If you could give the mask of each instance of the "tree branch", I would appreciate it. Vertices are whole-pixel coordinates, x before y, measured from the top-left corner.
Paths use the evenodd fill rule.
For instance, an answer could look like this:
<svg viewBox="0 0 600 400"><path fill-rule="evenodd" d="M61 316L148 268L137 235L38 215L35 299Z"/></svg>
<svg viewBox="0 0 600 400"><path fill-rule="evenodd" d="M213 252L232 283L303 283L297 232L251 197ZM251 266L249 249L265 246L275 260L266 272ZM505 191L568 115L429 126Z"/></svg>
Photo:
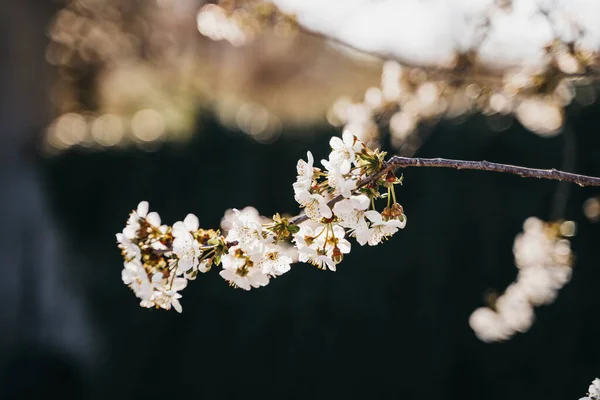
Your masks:
<svg viewBox="0 0 600 400"><path fill-rule="evenodd" d="M357 183L357 188L362 187L378 179L382 176L390 171L400 168L417 167L427 167L450 168L460 170L475 170L507 173L529 178L547 179L575 183L581 186L600 186L600 178L565 172L554 169L544 170L490 162L486 161L469 161L438 158L413 158L397 156L393 156L385 163L380 171L365 178ZM304 214L291 219L290 223L295 224L299 224L309 219ZM343 196L339 195L327 203L331 207L343 199Z"/></svg>

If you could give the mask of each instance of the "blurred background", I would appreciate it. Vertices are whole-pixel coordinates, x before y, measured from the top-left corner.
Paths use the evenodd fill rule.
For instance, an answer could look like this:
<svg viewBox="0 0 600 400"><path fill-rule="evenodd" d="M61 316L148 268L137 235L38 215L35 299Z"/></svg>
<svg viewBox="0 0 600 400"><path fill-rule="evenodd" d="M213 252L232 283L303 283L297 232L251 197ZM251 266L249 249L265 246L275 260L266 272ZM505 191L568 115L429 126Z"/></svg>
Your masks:
<svg viewBox="0 0 600 400"><path fill-rule="evenodd" d="M355 99L381 80L381 63L298 32L293 22L265 10L265 24L240 36L235 30L215 41L198 31L200 0L113 1L79 0L56 2L25 0L0 10L0 248L2 252L0 288L0 399L34 399L60 396L64 399L238 398L246 396L269 398L532 399L575 399L584 395L589 382L600 374L600 309L599 189L483 172L424 169L406 170L399 196L409 220L407 227L377 249L356 247L333 274L301 263L265 288L248 292L232 289L214 271L193 282L183 293L184 314L144 309L121 280L122 259L113 234L122 230L129 212L143 199L169 224L195 212L203 227L218 227L225 209L253 205L264 215L297 212L292 189L296 161L311 150L317 160L327 156L329 138L342 130L332 126L331 107L341 95ZM421 122L414 133L398 135L381 116L368 131L368 139L392 153L500 162L540 168L558 168L600 177L600 110L589 87L561 113L561 128L552 136L533 133L511 117L465 112L457 118ZM467 323L471 312L516 279L512 243L529 215L546 220L574 220L578 230L571 243L575 257L573 276L553 304L537 309L534 327L506 342L490 344L479 341Z"/></svg>

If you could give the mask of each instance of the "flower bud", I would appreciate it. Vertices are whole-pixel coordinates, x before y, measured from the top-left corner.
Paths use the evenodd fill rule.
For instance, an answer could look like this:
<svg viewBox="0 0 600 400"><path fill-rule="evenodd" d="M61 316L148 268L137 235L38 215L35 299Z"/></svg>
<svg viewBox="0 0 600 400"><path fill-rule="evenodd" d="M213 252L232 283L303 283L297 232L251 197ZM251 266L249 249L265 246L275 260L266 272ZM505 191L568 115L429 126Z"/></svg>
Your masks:
<svg viewBox="0 0 600 400"><path fill-rule="evenodd" d="M386 176L386 181L390 183L395 183L397 178L396 178L395 174L391 171L389 171Z"/></svg>
<svg viewBox="0 0 600 400"><path fill-rule="evenodd" d="M336 264L340 263L343 259L343 255L339 247L335 246L333 249L332 259Z"/></svg>
<svg viewBox="0 0 600 400"><path fill-rule="evenodd" d="M392 208L388 207L386 207L381 213L382 219L385 221L387 221L393 218L392 213Z"/></svg>
<svg viewBox="0 0 600 400"><path fill-rule="evenodd" d="M393 204L390 211L390 215L392 219L398 219L403 220L404 218L403 208L400 204L396 203L394 204Z"/></svg>

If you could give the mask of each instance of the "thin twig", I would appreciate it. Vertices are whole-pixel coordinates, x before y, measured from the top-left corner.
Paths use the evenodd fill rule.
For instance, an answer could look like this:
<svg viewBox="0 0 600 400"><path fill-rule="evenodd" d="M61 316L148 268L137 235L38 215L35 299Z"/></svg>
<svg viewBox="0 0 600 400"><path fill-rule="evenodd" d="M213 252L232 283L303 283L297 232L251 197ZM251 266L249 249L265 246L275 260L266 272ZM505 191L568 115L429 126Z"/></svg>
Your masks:
<svg viewBox="0 0 600 400"><path fill-rule="evenodd" d="M474 170L498 172L512 174L530 178L547 179L575 183L581 186L600 186L600 178L565 172L554 169L537 169L511 165L496 163L485 161L469 161L438 158L411 158L407 157L393 156L385 163L380 171L358 182L357 188L362 187L378 179L385 174L398 168L419 167L427 167L450 168L460 170ZM290 221L293 224L298 224L304 222L309 218L304 215L296 217ZM340 195L328 202L330 207L344 198Z"/></svg>

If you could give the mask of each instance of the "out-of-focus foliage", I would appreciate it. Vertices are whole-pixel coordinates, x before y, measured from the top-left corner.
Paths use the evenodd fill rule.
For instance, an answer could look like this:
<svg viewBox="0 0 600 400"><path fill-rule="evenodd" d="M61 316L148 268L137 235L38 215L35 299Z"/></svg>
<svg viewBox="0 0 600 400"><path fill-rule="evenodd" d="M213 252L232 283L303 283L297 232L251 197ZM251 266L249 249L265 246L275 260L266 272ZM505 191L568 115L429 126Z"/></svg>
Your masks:
<svg viewBox="0 0 600 400"><path fill-rule="evenodd" d="M298 32L291 20L269 17L275 8L267 6L254 10L254 14L234 12L233 19L246 21L243 43L215 42L199 33L220 22L207 17L207 11L214 10L216 6L193 0L122 1L70 0L54 17L48 29L50 40L45 59L57 68L58 78L52 90L52 99L57 116L47 131L48 151L74 146L112 147L134 142L152 148L152 142L173 139L184 139L190 135L200 109L214 108L223 124L247 133L260 142L271 142L281 135L281 124L312 124L322 122L327 109L339 95L359 92L378 80L374 62L352 62L318 38ZM253 25L262 14L265 26L254 26L256 35L249 34ZM211 38L219 38L219 33L213 32Z"/></svg>

